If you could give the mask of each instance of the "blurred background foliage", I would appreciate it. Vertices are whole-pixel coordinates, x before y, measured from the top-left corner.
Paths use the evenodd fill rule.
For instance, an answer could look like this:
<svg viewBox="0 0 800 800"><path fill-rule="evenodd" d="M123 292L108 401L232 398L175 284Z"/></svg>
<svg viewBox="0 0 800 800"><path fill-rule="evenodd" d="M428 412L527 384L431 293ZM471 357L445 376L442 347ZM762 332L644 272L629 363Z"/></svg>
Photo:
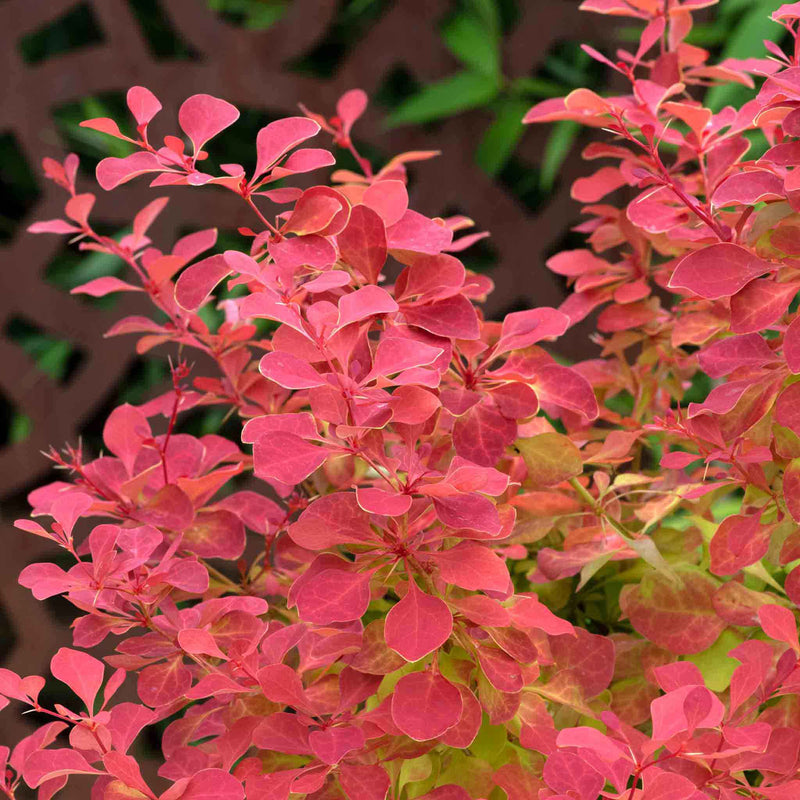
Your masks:
<svg viewBox="0 0 800 800"><path fill-rule="evenodd" d="M393 72L373 99L384 114L386 128L417 125L431 131L444 119L479 110L488 121L474 148L474 160L487 175L501 183L519 202L533 211L544 202L576 141L578 130L573 122L553 124L538 168L533 169L515 155L526 128L520 122L527 109L543 99L561 96L583 85L600 92L610 91L609 74L580 48L580 41L559 41L532 74L511 79L504 74L504 50L526 0L455 0L438 23L438 36L453 60L452 72L442 79L423 84L402 68ZM722 0L720 5L703 13L689 40L711 51L715 59L761 55L765 38L779 42L784 30L768 19L776 0ZM333 75L347 53L396 0L341 0L336 16L323 39L301 57L286 64L286 71L321 78ZM77 152L88 175L102 156L128 154L128 144L78 126L88 117L126 118L123 92L89 97L61 106L53 114L65 150ZM25 62L32 65L60 53L102 42L102 33L88 4L77 2L66 14L20 40L19 49ZM16 223L38 198L38 186L24 159L18 158L14 138L3 134L0 138L0 242L10 239ZM15 318L6 323L5 334L31 356L38 368L57 382L68 380L81 361L80 353L68 342L48 334L25 319ZM157 0L127 0L154 57L193 60L198 56L173 26ZM47 269L47 282L65 291L98 276L122 274L124 266L112 257L98 253L84 254L66 247ZM262 31L275 24L286 12L292 0L200 0L229 24ZM141 402L166 379L166 366L161 358L137 358L116 396L101 410L103 414L119 402ZM259 113L246 115L219 145L230 162L248 163L254 134L270 118ZM31 423L0 396L0 445L26 438ZM707 98L714 109L745 100L749 90L742 86L711 87ZM216 412L205 411L187 426L198 434L214 430L220 421ZM637 40L639 28L621 26L618 33L622 47ZM85 302L113 308L115 297L97 299L85 298ZM237 243L222 234L219 245L222 250ZM101 430L99 421L86 435L96 439ZM102 233L122 234L112 229Z"/></svg>

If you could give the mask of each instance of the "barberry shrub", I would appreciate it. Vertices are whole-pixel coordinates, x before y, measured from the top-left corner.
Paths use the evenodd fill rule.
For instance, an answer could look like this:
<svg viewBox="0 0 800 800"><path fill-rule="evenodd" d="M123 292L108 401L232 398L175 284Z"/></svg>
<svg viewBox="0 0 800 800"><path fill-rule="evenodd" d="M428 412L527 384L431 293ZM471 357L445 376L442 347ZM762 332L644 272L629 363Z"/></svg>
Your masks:
<svg viewBox="0 0 800 800"><path fill-rule="evenodd" d="M127 94L134 126L96 118L83 124L130 143L133 154L100 162L96 179L106 191L147 173L153 186L221 187L238 195L253 211L254 228L240 229L242 247L215 253L216 231L194 231L163 251L147 235L167 199L156 199L135 216L131 232L118 240L97 233L88 219L96 197L76 191L77 159L45 160L46 174L68 192L65 218L34 224L32 231L72 235L82 249L118 255L135 283L105 276L74 290L95 297L126 291L146 293L157 316L123 318L109 334L139 333L138 352L178 344L171 391L141 406L122 405L107 418L103 437L108 454L89 460L79 448L50 454L66 478L31 493L34 518L16 525L63 548L75 565L31 564L19 579L40 601L61 594L77 608L73 645L54 654L50 672L77 697L73 707L39 702L45 679L0 670L0 697L50 719L11 750L2 747L4 793L14 799L22 781L48 800L70 781L92 781L92 800L386 800L545 800L735 800L787 800L800 796L800 666L796 607L800 602L800 184L800 3L783 6L772 15L792 44L787 53L770 44L771 58L708 64L706 51L686 43L694 12L715 0L585 0L584 8L643 21L640 47L611 59L585 48L630 84L629 94L605 98L585 89L532 108L527 122L569 119L607 131L583 155L612 162L574 185L573 196L586 205L585 248L558 253L547 264L574 288L563 307L523 310L491 323L479 311L492 281L466 270L456 254L480 238L466 218L431 219L409 208L405 166L435 154L406 152L376 171L354 146L350 130L367 105L362 91L347 92L331 119L309 112L269 124L257 134L254 170L230 163L206 172L206 145L239 117L233 105L208 95L193 95L179 109L180 135L152 144L148 128L162 105L141 86ZM566 367L546 350L569 326L597 311L597 358ZM187 410L218 405L243 421L240 440L180 432ZM714 113L692 97L712 83L763 84L754 100ZM295 189L292 178L334 164L331 151L308 144L323 131L359 168L332 172L332 184ZM147 729L163 728L160 779L146 783L136 760L137 738ZM185 354L194 351L213 374L190 374ZM139 702L113 700L126 680ZM101 643L114 653L102 661L84 651Z"/></svg>

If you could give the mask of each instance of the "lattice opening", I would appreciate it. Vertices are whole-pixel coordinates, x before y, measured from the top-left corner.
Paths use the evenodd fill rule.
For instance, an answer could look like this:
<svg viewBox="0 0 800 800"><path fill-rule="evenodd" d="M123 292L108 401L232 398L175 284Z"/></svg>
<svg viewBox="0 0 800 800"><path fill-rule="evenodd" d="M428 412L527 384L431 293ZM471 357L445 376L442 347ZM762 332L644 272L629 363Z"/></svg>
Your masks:
<svg viewBox="0 0 800 800"><path fill-rule="evenodd" d="M0 604L0 664L5 663L10 656L15 646L18 638L13 626L11 619L4 607Z"/></svg>
<svg viewBox="0 0 800 800"><path fill-rule="evenodd" d="M73 288L100 277L111 276L125 278L127 267L121 259L109 254L93 251L81 251L72 246L65 244L43 271L45 281L61 291L70 292ZM120 295L114 294L96 298L83 294L73 296L80 302L95 308L107 310L113 309L119 301ZM103 234L119 238L127 231L119 231L93 221L94 229Z"/></svg>
<svg viewBox="0 0 800 800"><path fill-rule="evenodd" d="M265 30L279 21L285 14L289 7L289 0L207 0L209 7L218 13L221 18L227 23L250 30Z"/></svg>
<svg viewBox="0 0 800 800"><path fill-rule="evenodd" d="M373 93L372 98L375 104L389 111L399 107L401 103L418 93L422 85L408 68L402 64L397 64L388 71L379 85Z"/></svg>
<svg viewBox="0 0 800 800"><path fill-rule="evenodd" d="M165 11L157 0L128 0L128 4L132 13L139 24L149 49L153 56L157 59L200 60L200 55L180 34Z"/></svg>
<svg viewBox="0 0 800 800"><path fill-rule="evenodd" d="M85 353L66 339L58 338L48 333L35 323L24 317L16 316L8 320L3 331L4 335L23 349L34 361L37 368L61 385L67 384L75 374L85 359Z"/></svg>
<svg viewBox="0 0 800 800"><path fill-rule="evenodd" d="M81 157L81 174L85 176L94 184L94 171L98 162L107 156L124 157L131 153L133 149L128 143L97 131L79 126L82 121L96 117L109 117L119 121L124 130L127 123L133 124L125 102L125 92L108 92L64 104L52 110L52 117L66 151L74 152Z"/></svg>
<svg viewBox="0 0 800 800"><path fill-rule="evenodd" d="M24 156L16 137L10 132L0 133L0 242L10 241L16 234L20 225L40 196L36 178Z"/></svg>
<svg viewBox="0 0 800 800"><path fill-rule="evenodd" d="M392 5L392 0L364 0L353 2L346 0L340 0L335 17L322 39L303 55L290 61L285 65L288 70L300 74L320 78L329 78L337 72L348 51L366 35L368 31Z"/></svg>
<svg viewBox="0 0 800 800"><path fill-rule="evenodd" d="M28 438L32 430L32 420L28 416L21 412L15 404L0 390L0 447L16 444Z"/></svg>
<svg viewBox="0 0 800 800"><path fill-rule="evenodd" d="M73 7L58 19L21 38L18 47L24 61L29 64L35 64L65 53L103 43L104 37L102 30L88 3L82 3Z"/></svg>

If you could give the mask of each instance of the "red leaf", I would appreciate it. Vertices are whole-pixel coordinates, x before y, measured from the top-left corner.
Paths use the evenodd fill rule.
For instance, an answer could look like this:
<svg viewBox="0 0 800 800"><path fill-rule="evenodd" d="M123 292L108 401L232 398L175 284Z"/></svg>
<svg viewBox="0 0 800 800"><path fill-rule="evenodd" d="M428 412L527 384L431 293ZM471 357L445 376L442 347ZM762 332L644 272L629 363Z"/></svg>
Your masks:
<svg viewBox="0 0 800 800"><path fill-rule="evenodd" d="M297 595L298 614L305 621L320 624L328 624L360 619L366 611L370 600L370 585L371 573L358 573L343 569L326 569L315 575L312 580L302 586Z"/></svg>
<svg viewBox="0 0 800 800"><path fill-rule="evenodd" d="M451 495L443 497L434 497L434 504L437 516L444 524L454 529L470 529L494 535L501 531L502 525L497 509L492 501L476 493Z"/></svg>
<svg viewBox="0 0 800 800"><path fill-rule="evenodd" d="M339 492L321 497L309 505L296 522L289 527L289 536L298 546L311 550L321 550L341 544L349 544L372 541L373 535L367 516L359 506L355 494Z"/></svg>
<svg viewBox="0 0 800 800"><path fill-rule="evenodd" d="M203 769L191 777L181 793L175 800L244 800L245 794L242 784L228 772L220 769Z"/></svg>
<svg viewBox="0 0 800 800"><path fill-rule="evenodd" d="M338 726L312 731L309 735L309 743L313 753L325 764L337 764L346 755L352 751L362 749L366 741L364 732L359 728L352 726Z"/></svg>
<svg viewBox="0 0 800 800"><path fill-rule="evenodd" d="M413 578L410 578L406 595L390 609L386 618L385 629L385 643L408 661L417 661L426 655L442 646L450 637L453 623L452 616L447 606L440 598L431 596L419 590Z"/></svg>
<svg viewBox="0 0 800 800"><path fill-rule="evenodd" d="M620 596L620 605L623 611L630 619L635 629L653 642L679 655L702 652L711 646L725 627L725 623L717 616L711 599L718 584L711 578L699 572L683 570L679 573L682 582L676 583L667 576L657 572L647 572L638 586L626 586Z"/></svg>
<svg viewBox="0 0 800 800"><path fill-rule="evenodd" d="M768 279L757 279L731 297L731 330L736 333L747 333L758 332L771 325L785 313L798 290L798 283L784 283L780 284Z"/></svg>
<svg viewBox="0 0 800 800"><path fill-rule="evenodd" d="M580 414L589 420L597 419L599 412L598 405L590 383L577 371L566 366L551 364L538 369L533 385L541 403L554 405Z"/></svg>
<svg viewBox="0 0 800 800"><path fill-rule="evenodd" d="M562 751L558 751L547 757L542 775L548 786L555 791L566 797L568 792L573 793L581 800L596 800L602 789L606 779L581 757L572 753Z"/></svg>
<svg viewBox="0 0 800 800"><path fill-rule="evenodd" d="M765 340L758 334L752 333L719 340L699 353L698 358L701 368L712 378L718 378L729 374L739 367L758 367L776 360L775 355Z"/></svg>
<svg viewBox="0 0 800 800"><path fill-rule="evenodd" d="M391 702L392 719L401 731L416 741L426 741L438 738L447 730L457 724L462 714L463 703L459 689L439 674L427 671L412 673L401 678L396 685Z"/></svg>
<svg viewBox="0 0 800 800"><path fill-rule="evenodd" d="M205 94L198 94L190 97L181 105L178 115L178 119L180 126L192 142L195 156L201 151L205 143L235 122L239 117L239 111L231 104L218 98Z"/></svg>
<svg viewBox="0 0 800 800"><path fill-rule="evenodd" d="M146 667L139 673L137 687L138 694L143 703L153 708L167 705L183 695L191 687L192 678L190 670L184 665L181 657L177 657L163 663Z"/></svg>
<svg viewBox="0 0 800 800"><path fill-rule="evenodd" d="M390 779L386 771L380 764L362 765L343 763L339 768L339 781L345 793L349 800L384 800L390 787Z"/></svg>
<svg viewBox="0 0 800 800"><path fill-rule="evenodd" d="M716 299L733 295L753 280L763 274L772 271L772 266L739 245L728 243L719 243L695 251L684 257L678 264L669 282L670 288L684 288L706 299Z"/></svg>
<svg viewBox="0 0 800 800"><path fill-rule="evenodd" d="M418 306L404 307L403 312L408 324L421 328L435 335L455 339L474 340L479 338L480 332L477 314L473 305L467 298L461 295L457 295L436 302Z"/></svg>
<svg viewBox="0 0 800 800"><path fill-rule="evenodd" d="M796 653L800 654L800 645L798 641L798 630L796 618L790 610L784 607L772 604L767 604L758 609L758 618L765 633L772 639L789 644Z"/></svg>
<svg viewBox="0 0 800 800"><path fill-rule="evenodd" d="M760 524L761 512L747 515L733 515L724 519L715 533L709 547L711 559L710 570L714 574L723 576L735 574L745 567L759 561L766 553L769 546L773 526L764 526Z"/></svg>
<svg viewBox="0 0 800 800"><path fill-rule="evenodd" d="M438 566L441 577L446 582L471 591L484 590L505 594L510 593L511 587L509 574L504 560L487 546L476 542L461 542L454 547L447 550L429 554L429 558Z"/></svg>
<svg viewBox="0 0 800 800"><path fill-rule="evenodd" d="M342 260L352 268L360 272L363 277L371 283L376 283L387 256L386 233L383 221L375 212L363 205L357 205L352 208L347 226L336 238Z"/></svg>
<svg viewBox="0 0 800 800"><path fill-rule="evenodd" d="M775 418L778 424L789 428L800 436L800 383L793 383L783 390L777 398L775 406Z"/></svg>

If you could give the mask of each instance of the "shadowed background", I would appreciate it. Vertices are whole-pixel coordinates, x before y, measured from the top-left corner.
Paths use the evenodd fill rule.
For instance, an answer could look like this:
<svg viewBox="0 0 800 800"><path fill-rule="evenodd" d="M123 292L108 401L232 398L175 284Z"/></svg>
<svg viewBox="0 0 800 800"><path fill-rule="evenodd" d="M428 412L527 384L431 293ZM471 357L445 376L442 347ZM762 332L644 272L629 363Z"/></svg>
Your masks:
<svg viewBox="0 0 800 800"><path fill-rule="evenodd" d="M123 233L136 211L158 195L174 197L150 233L156 245L167 250L178 236L194 228L219 226L221 249L242 246L235 227L252 224L250 212L236 197L213 189L149 189L142 180L107 194L92 184L93 167L105 155L127 155L127 145L77 125L84 118L110 116L126 122L125 91L135 83L149 87L165 105L154 131L171 133L178 105L191 93L206 92L233 102L243 112L238 124L214 140L210 149L227 161L252 165L256 131L273 119L298 113L296 103L330 116L341 93L355 87L367 90L372 104L354 132L360 150L378 165L402 150L442 150L440 158L410 166L412 206L429 215L464 213L493 235L461 255L468 268L488 273L497 285L486 310L491 317L534 305L558 305L566 295L566 284L543 266L549 255L582 242L569 229L580 220L579 206L569 198L569 184L590 168L577 157L587 138L572 123L524 128L520 119L532 104L585 85L600 91L612 87L607 74L578 47L585 40L606 53L637 35L622 22L579 12L577 0L83 0L0 0L0 255L0 491L5 556L0 562L0 664L25 674L47 674L48 659L59 646L70 644L71 607L58 600L39 603L15 583L20 570L33 561L59 560L45 541L15 531L9 523L27 512L25 494L53 473L39 451L82 439L89 454L98 454L104 418L120 402L140 403L161 389L168 374L163 352L137 358L130 336L104 340L101 334L126 313L148 313L147 303L129 295L98 299L69 295L70 288L102 275L123 275L122 264L103 254L80 254L61 237L25 234L30 222L60 216L66 194L41 178L40 158L75 152L82 156L79 190L98 193L93 219L102 234ZM765 20L777 3L760 0L723 0L721 8L695 29L690 40L723 56L753 55L762 38L776 38L781 29ZM592 355L588 323L570 332L559 345L560 355L573 359ZM34 718L16 719L12 709L0 717L0 744L10 744L33 731ZM184 429L199 435L217 429L222 415L207 411L188 420ZM339 166L350 166L349 155L338 153ZM75 785L64 798L85 796Z"/></svg>

